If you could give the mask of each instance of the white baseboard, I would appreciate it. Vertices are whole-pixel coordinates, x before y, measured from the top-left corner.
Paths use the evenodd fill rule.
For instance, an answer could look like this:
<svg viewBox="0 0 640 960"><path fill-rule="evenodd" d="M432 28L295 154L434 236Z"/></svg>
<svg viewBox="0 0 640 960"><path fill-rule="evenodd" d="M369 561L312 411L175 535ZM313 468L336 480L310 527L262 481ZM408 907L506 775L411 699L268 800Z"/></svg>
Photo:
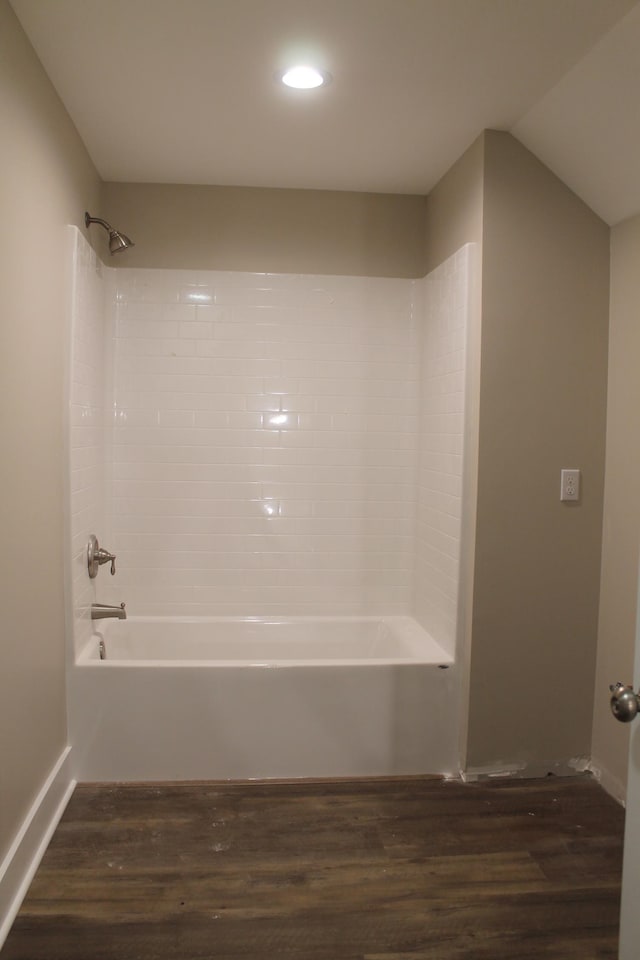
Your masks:
<svg viewBox="0 0 640 960"><path fill-rule="evenodd" d="M461 779L465 782L476 782L499 778L541 778L552 775L561 777L574 776L581 774L587 771L593 772L588 757L577 757L562 761L553 760L547 763L523 763L498 761L486 766L468 767L460 772Z"/></svg>
<svg viewBox="0 0 640 960"><path fill-rule="evenodd" d="M61 754L33 803L0 867L0 950L4 942L53 833L63 813L75 786L75 781L71 777L71 747L67 747Z"/></svg>
<svg viewBox="0 0 640 960"><path fill-rule="evenodd" d="M588 769L606 792L623 806L626 806L626 786L620 779L615 776L604 766L594 759L589 764Z"/></svg>
<svg viewBox="0 0 640 960"><path fill-rule="evenodd" d="M460 772L460 777L464 783L470 783L499 778L514 777L520 777L524 776L525 764L498 764L500 763L479 767L468 767Z"/></svg>

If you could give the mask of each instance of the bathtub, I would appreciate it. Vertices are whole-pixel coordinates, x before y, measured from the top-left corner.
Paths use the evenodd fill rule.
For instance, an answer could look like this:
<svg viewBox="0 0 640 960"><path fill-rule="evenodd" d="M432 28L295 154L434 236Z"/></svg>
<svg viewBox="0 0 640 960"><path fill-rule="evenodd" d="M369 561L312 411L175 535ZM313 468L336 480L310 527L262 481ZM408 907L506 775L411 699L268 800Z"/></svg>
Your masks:
<svg viewBox="0 0 640 960"><path fill-rule="evenodd" d="M78 656L71 674L71 717L77 780L126 781L340 777L454 773L457 741L456 669L450 655L410 617L172 618L132 617L127 620L96 620L93 636Z"/></svg>

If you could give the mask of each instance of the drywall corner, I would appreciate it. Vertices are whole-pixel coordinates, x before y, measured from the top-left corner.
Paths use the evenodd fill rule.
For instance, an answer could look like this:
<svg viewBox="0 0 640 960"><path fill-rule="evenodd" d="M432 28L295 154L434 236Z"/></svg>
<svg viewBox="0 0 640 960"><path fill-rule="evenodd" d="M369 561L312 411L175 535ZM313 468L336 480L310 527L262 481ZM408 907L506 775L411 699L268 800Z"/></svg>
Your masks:
<svg viewBox="0 0 640 960"><path fill-rule="evenodd" d="M441 179L429 194L426 200L424 263L423 274L429 273L467 243L476 243L480 249L482 240L485 138L484 132L472 144Z"/></svg>

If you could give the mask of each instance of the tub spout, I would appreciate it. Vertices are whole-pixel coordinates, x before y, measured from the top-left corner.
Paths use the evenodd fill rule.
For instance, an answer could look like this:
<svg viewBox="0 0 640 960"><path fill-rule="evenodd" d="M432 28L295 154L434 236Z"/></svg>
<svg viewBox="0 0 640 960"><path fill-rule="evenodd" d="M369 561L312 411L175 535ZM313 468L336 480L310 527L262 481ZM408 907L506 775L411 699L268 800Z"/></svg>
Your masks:
<svg viewBox="0 0 640 960"><path fill-rule="evenodd" d="M91 604L91 619L94 620L108 618L126 619L127 616L124 602L117 606L95 603Z"/></svg>

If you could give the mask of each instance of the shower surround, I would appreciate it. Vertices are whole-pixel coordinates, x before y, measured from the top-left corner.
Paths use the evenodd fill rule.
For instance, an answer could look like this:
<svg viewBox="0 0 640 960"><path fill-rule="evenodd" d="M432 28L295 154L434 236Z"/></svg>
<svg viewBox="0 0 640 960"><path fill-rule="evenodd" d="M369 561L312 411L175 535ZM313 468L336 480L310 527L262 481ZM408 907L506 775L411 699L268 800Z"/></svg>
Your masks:
<svg viewBox="0 0 640 960"><path fill-rule="evenodd" d="M411 606L420 355L419 330L408 281L329 277L116 270L112 276L115 310L113 346L114 391L112 512L113 532L129 603L142 614L216 615L404 613Z"/></svg>
<svg viewBox="0 0 640 960"><path fill-rule="evenodd" d="M470 308L472 247L464 247L424 280L102 268L79 231L74 231L75 255L71 369L70 466L71 570L70 613L75 619L75 654L82 650L91 636L90 601L125 603L135 617L227 617L244 618L413 616L449 655L457 659L465 392L465 344ZM117 556L117 576L87 580L84 550L91 531Z"/></svg>

